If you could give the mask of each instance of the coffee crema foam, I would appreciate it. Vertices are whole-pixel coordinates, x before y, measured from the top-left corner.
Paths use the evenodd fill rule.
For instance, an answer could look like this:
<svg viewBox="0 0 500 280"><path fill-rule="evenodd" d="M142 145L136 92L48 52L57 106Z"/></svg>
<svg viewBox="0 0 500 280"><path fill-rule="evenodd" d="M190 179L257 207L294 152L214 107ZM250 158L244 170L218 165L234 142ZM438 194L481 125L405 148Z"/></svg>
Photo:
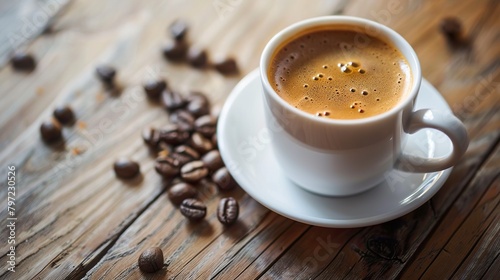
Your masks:
<svg viewBox="0 0 500 280"><path fill-rule="evenodd" d="M299 109L317 116L335 119L356 119L370 117L387 111L396 105L411 87L412 79L409 64L400 52L393 46L375 37L365 34L350 30L334 29L336 30L317 30L307 31L281 46L273 55L268 72L268 78L273 88L285 101Z"/></svg>

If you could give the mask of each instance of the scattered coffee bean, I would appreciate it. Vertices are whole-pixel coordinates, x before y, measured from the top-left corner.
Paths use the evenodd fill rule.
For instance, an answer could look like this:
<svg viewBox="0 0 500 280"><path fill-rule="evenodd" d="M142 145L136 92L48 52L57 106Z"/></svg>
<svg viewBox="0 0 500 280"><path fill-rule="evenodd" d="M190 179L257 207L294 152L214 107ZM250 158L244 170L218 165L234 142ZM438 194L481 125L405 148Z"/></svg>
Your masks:
<svg viewBox="0 0 500 280"><path fill-rule="evenodd" d="M234 189L237 185L236 181L234 179L226 167L222 167L213 174L212 179L214 183L216 183L219 188L224 191Z"/></svg>
<svg viewBox="0 0 500 280"><path fill-rule="evenodd" d="M162 269L164 264L164 259L162 250L158 247L151 247L142 252L138 260L138 264L139 268L142 272L149 273L157 272L158 271Z"/></svg>
<svg viewBox="0 0 500 280"><path fill-rule="evenodd" d="M204 154L208 152L213 149L213 145L211 140L206 138L201 134L197 132L194 132L191 137L189 141L189 145L199 152L199 153Z"/></svg>
<svg viewBox="0 0 500 280"><path fill-rule="evenodd" d="M36 64L35 60L31 54L22 52L16 52L11 58L11 64L14 69L20 71L31 71L35 69L36 65Z"/></svg>
<svg viewBox="0 0 500 280"><path fill-rule="evenodd" d="M212 137L211 141L212 139L212 142L213 146L217 148L218 146L217 134L214 134Z"/></svg>
<svg viewBox="0 0 500 280"><path fill-rule="evenodd" d="M197 151L192 148L186 145L183 145L179 146L174 149L174 153L171 154L171 157L175 158L179 161L181 166L182 166L189 162L196 160L200 158L200 157Z"/></svg>
<svg viewBox="0 0 500 280"><path fill-rule="evenodd" d="M205 96L205 98L194 97L191 97L191 99L188 103L186 107L186 110L191 113L194 117L198 117L209 113L209 103Z"/></svg>
<svg viewBox="0 0 500 280"><path fill-rule="evenodd" d="M239 206L237 201L232 197L228 197L226 198L222 198L219 203L217 210L217 217L220 222L225 225L230 225L235 223L238 217L239 213Z"/></svg>
<svg viewBox="0 0 500 280"><path fill-rule="evenodd" d="M193 198L190 198L183 200L180 206L180 212L186 217L190 220L195 221L203 219L206 215L207 209L203 202Z"/></svg>
<svg viewBox="0 0 500 280"><path fill-rule="evenodd" d="M182 130L178 125L174 124L170 124L160 129L159 130L160 138L160 142L163 142L172 145L177 145L182 144L188 140L189 138L189 132Z"/></svg>
<svg viewBox="0 0 500 280"><path fill-rule="evenodd" d="M159 131L154 128L145 128L142 133L142 137L145 143L146 144L151 148L153 149L157 149L160 141L160 135Z"/></svg>
<svg viewBox="0 0 500 280"><path fill-rule="evenodd" d="M186 98L187 102L197 101L202 102L208 104L210 103L209 100L205 94L201 92L196 91L192 91Z"/></svg>
<svg viewBox="0 0 500 280"><path fill-rule="evenodd" d="M56 107L53 113L53 116L62 124L70 124L74 122L75 118L73 110L67 105L63 106Z"/></svg>
<svg viewBox="0 0 500 280"><path fill-rule="evenodd" d="M174 185L169 188L168 193L168 197L173 204L176 205L180 205L185 199L192 198L196 197L198 192L195 187L187 183L182 182Z"/></svg>
<svg viewBox="0 0 500 280"><path fill-rule="evenodd" d="M57 120L53 119L51 119L51 120L43 122L40 127L41 136L43 140L47 143L53 143L58 141L62 139L62 129L61 125Z"/></svg>
<svg viewBox="0 0 500 280"><path fill-rule="evenodd" d="M138 175L140 172L140 167L138 163L129 159L125 158L118 158L114 163L114 170L117 177L125 179L129 179L134 177Z"/></svg>
<svg viewBox="0 0 500 280"><path fill-rule="evenodd" d="M158 100L160 97L163 91L166 89L167 85L165 81L163 80L151 80L146 82L143 86L145 92L147 96L150 100Z"/></svg>
<svg viewBox="0 0 500 280"><path fill-rule="evenodd" d="M174 42L169 42L163 49L163 54L165 58L169 60L174 62L178 62L183 60L185 59L188 47L186 43L178 41L172 41Z"/></svg>
<svg viewBox="0 0 500 280"><path fill-rule="evenodd" d="M462 30L462 25L458 18L448 17L450 18L445 18L441 21L440 26L440 28L442 32L445 36L449 42L457 42L461 40Z"/></svg>
<svg viewBox="0 0 500 280"><path fill-rule="evenodd" d="M98 77L105 85L109 86L113 85L115 76L116 76L116 71L113 67L106 65L101 65L96 68L96 73Z"/></svg>
<svg viewBox="0 0 500 280"><path fill-rule="evenodd" d="M178 126L181 130L191 132L194 128L194 124L195 118L188 111L184 110L175 110L170 116L170 122L174 124L177 124Z"/></svg>
<svg viewBox="0 0 500 280"><path fill-rule="evenodd" d="M201 159L210 172L214 172L218 170L222 167L224 166L223 160L222 159L218 150L212 150L204 155Z"/></svg>
<svg viewBox="0 0 500 280"><path fill-rule="evenodd" d="M217 122L217 119L210 115L205 115L200 117L194 122L194 124L195 130L203 135L207 137L210 137L215 134Z"/></svg>
<svg viewBox="0 0 500 280"><path fill-rule="evenodd" d="M176 109L180 108L184 106L186 102L182 96L177 92L169 89L165 89L162 93L161 95L163 104L168 111L172 111Z"/></svg>
<svg viewBox="0 0 500 280"><path fill-rule="evenodd" d="M166 178L171 178L177 176L179 173L180 168L180 164L178 160L173 158L169 156L158 156L160 157L156 158L155 167L156 172Z"/></svg>
<svg viewBox="0 0 500 280"><path fill-rule="evenodd" d="M206 66L207 65L208 57L206 51L194 48L193 48L188 51L187 59L190 64L190 65L196 68L202 68Z"/></svg>
<svg viewBox="0 0 500 280"><path fill-rule="evenodd" d="M188 28L187 24L184 21L180 20L176 20L170 25L169 29L172 36L176 41L181 41L185 38Z"/></svg>
<svg viewBox="0 0 500 280"><path fill-rule="evenodd" d="M186 182L195 183L199 181L207 176L209 171L208 169L202 161L192 161L182 166L182 167L180 171L181 178Z"/></svg>
<svg viewBox="0 0 500 280"><path fill-rule="evenodd" d="M227 58L226 60L218 61L214 63L214 68L219 72L222 74L227 75L237 74L239 70L238 69L236 62L233 58Z"/></svg>

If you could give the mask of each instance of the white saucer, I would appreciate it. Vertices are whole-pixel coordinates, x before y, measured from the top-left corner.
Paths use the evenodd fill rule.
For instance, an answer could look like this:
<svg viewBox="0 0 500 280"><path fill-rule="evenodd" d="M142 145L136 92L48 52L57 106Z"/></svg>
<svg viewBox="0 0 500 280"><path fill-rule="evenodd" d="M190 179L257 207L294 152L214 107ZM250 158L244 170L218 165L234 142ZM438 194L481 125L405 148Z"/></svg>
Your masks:
<svg viewBox="0 0 500 280"><path fill-rule="evenodd" d="M269 135L264 121L263 96L257 69L240 81L229 96L219 117L218 130L218 140L221 156L235 179L244 190L256 200L268 208L293 220L313 225L342 228L367 226L395 219L415 209L431 198L441 187L451 172L451 168L440 172L428 173L407 173L395 170L389 173L389 180L364 193L346 197L332 197L322 196L308 192L287 179L276 162L270 143ZM424 129L410 136L405 151L425 151L426 156L431 157L444 156L451 151L451 142L436 130ZM449 107L436 89L423 79L416 105L416 109L427 107L450 112Z"/></svg>

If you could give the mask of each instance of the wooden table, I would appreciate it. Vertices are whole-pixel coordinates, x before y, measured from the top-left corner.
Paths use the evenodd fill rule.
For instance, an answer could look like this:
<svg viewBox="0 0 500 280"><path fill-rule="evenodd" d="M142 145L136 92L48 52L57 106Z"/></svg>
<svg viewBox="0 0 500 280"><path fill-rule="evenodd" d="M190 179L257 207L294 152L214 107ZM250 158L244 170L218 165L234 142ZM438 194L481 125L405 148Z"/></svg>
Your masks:
<svg viewBox="0 0 500 280"><path fill-rule="evenodd" d="M500 164L500 40L500 5L496 0L456 1L292 1L254 1L232 0L190 1L49 0L43 1L18 0L0 2L1 39L0 60L3 64L0 70L0 151L2 214L1 279L134 279L193 278L246 279L256 278L397 279L498 279L500 272L499 174ZM241 210L238 224L225 228L217 221L214 211L221 195L215 187L204 187L201 199L207 203L209 213L204 223L190 224L169 201L164 187L153 167L154 161L140 138L141 129L149 125L158 126L168 123L168 116L162 106L146 101L140 85L146 76L159 75L166 78L172 87L185 94L190 90L200 90L208 94L214 107L222 104L232 88L244 75L257 67L261 49L274 33L297 20L328 14L346 14L374 19L395 29L411 43L420 58L424 76L440 91L455 113L467 126L471 141L468 151L439 192L420 208L396 220L366 228L338 229L315 227L290 220L263 207L240 189L230 193L240 202ZM186 65L173 64L163 59L159 49L168 39L167 26L176 18L184 19L190 26L188 37L192 45L207 49L211 57L236 57L242 74L229 77L210 70L200 71ZM76 111L78 123L63 129L65 145L47 146L40 140L39 127L58 104L70 104ZM7 166L16 167L15 220L15 273L7 271L9 258L7 199ZM439 30L439 22L446 16L456 16L461 20L471 45L458 49L450 48ZM166 267L158 273L145 275L138 270L137 260L143 249L157 245L164 251ZM141 163L142 181L129 183L117 180L112 170L113 161L120 156L128 156ZM107 95L94 75L95 66L101 63L113 64L118 70L117 78L124 91L118 96ZM6 63L12 48L26 47L38 60L37 70L28 74L16 72Z"/></svg>

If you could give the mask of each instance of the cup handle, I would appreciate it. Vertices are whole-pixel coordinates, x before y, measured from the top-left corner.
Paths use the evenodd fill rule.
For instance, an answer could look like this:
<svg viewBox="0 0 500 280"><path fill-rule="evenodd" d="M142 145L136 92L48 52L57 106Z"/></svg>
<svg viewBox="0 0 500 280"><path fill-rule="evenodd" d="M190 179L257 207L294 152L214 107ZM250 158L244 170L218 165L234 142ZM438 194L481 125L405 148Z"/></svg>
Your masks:
<svg viewBox="0 0 500 280"><path fill-rule="evenodd" d="M458 163L459 159L463 156L467 149L469 142L467 132L463 123L451 113L446 113L441 111L429 109L422 109L417 111L413 112L405 128L406 133L412 134L423 128L431 128L436 129L442 132L451 140L453 147L452 153L444 157L434 158L424 158L416 156L412 156L402 153L396 163L395 168L403 171L412 172L433 172L446 169Z"/></svg>

